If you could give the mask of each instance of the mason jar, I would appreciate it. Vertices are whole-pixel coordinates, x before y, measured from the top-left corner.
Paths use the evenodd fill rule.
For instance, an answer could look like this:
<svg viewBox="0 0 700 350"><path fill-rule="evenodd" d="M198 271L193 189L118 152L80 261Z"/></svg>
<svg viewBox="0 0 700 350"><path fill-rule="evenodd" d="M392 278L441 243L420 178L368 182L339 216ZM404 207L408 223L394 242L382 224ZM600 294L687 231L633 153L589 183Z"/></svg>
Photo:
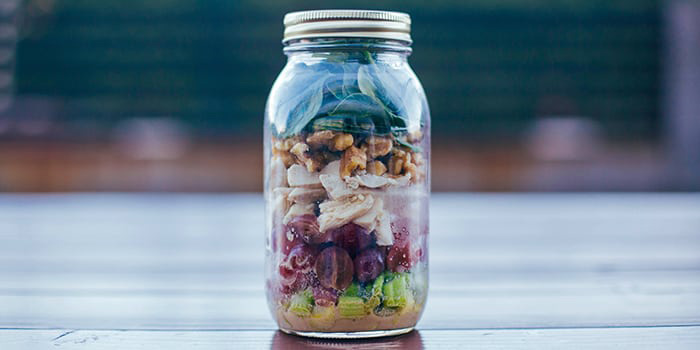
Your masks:
<svg viewBox="0 0 700 350"><path fill-rule="evenodd" d="M285 16L284 49L288 61L272 87L266 106L264 132L266 221L266 294L271 313L282 331L305 336L337 338L358 338L401 334L412 330L424 310L428 286L428 205L430 189L430 116L423 88L406 60L411 52L410 17L405 13L358 10L319 10L289 13Z"/></svg>

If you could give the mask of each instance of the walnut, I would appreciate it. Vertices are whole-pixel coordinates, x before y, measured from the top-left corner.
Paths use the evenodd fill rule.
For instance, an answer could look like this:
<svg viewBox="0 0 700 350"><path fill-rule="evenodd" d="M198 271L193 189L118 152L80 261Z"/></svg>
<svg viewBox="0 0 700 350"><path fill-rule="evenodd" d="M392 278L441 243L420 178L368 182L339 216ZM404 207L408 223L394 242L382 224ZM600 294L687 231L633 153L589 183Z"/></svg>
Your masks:
<svg viewBox="0 0 700 350"><path fill-rule="evenodd" d="M353 145L354 139L352 135L344 133L340 133L333 138L331 146L331 150L338 151L342 151Z"/></svg>
<svg viewBox="0 0 700 350"><path fill-rule="evenodd" d="M400 175L402 172L404 163L404 159L393 157L389 162L389 170L390 174L395 175Z"/></svg>
<svg viewBox="0 0 700 350"><path fill-rule="evenodd" d="M351 176L353 171L356 169L365 169L367 162L367 155L355 146L351 146L346 149L341 159L340 168L340 177L343 178L347 176Z"/></svg>
<svg viewBox="0 0 700 350"><path fill-rule="evenodd" d="M304 165L309 172L315 172L319 171L322 167L322 162L316 157L311 157L309 154L309 146L305 143L299 142L290 149L290 153L296 156L299 164Z"/></svg>
<svg viewBox="0 0 700 350"><path fill-rule="evenodd" d="M295 163L295 159L293 155L288 152L284 151L275 151L274 148L272 152L273 154L273 159L281 159L284 164L285 167L287 168L293 164Z"/></svg>
<svg viewBox="0 0 700 350"><path fill-rule="evenodd" d="M328 130L324 130L315 132L307 137L306 140L307 144L313 149L319 149L325 147L332 151L343 151L352 145L354 141L353 135L349 134L336 132Z"/></svg>
<svg viewBox="0 0 700 350"><path fill-rule="evenodd" d="M371 158L375 158L383 156L388 154L392 150L393 142L390 137L382 137L372 136L366 139L367 151L367 155Z"/></svg>
<svg viewBox="0 0 700 350"><path fill-rule="evenodd" d="M302 140L298 137L292 137L294 138L289 138L282 140L273 140L273 151L277 150L278 151L288 151L296 144Z"/></svg>
<svg viewBox="0 0 700 350"><path fill-rule="evenodd" d="M387 164L389 165L388 170L391 175L401 175L403 172L403 168L407 161L407 157L408 153L407 152L397 148L392 151L392 156Z"/></svg>
<svg viewBox="0 0 700 350"><path fill-rule="evenodd" d="M406 163L405 163L403 167L404 167L405 174L409 174L411 175L411 179L415 181L415 180L419 179L418 169L416 165L412 163L408 162Z"/></svg>
<svg viewBox="0 0 700 350"><path fill-rule="evenodd" d="M414 163L418 166L423 166L424 164L424 159L421 153L418 153L412 152Z"/></svg>
<svg viewBox="0 0 700 350"><path fill-rule="evenodd" d="M416 130L408 133L407 141L411 143L416 143L421 141L423 137L423 133L419 130Z"/></svg>
<svg viewBox="0 0 700 350"><path fill-rule="evenodd" d="M310 147L314 149L318 149L331 144L331 142L336 135L333 131L327 130L319 131L313 133L306 138L306 142Z"/></svg>
<svg viewBox="0 0 700 350"><path fill-rule="evenodd" d="M374 175L380 176L384 174L387 170L387 167L381 161L377 160L373 161L372 161L367 164L367 172Z"/></svg>

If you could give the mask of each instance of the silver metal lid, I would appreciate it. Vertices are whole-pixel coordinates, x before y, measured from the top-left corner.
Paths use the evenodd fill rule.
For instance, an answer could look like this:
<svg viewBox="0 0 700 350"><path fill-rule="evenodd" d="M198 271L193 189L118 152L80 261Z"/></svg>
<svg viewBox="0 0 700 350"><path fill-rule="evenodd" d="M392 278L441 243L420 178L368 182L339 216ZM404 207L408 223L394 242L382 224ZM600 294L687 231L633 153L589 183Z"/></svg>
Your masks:
<svg viewBox="0 0 700 350"><path fill-rule="evenodd" d="M311 11L292 12L285 15L284 20L285 29L283 43L297 39L320 37L344 37L367 38L377 38L395 40L411 43L410 30L411 20L409 14L398 12L367 10L315 10Z"/></svg>

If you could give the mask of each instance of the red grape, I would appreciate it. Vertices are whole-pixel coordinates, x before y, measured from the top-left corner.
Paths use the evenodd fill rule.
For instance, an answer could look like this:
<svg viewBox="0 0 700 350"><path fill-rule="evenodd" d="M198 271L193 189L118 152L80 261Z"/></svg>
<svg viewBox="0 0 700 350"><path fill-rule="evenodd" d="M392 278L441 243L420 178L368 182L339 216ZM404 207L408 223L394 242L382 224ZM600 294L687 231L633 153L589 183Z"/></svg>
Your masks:
<svg viewBox="0 0 700 350"><path fill-rule="evenodd" d="M279 264L279 272L284 292L293 292L304 288L309 285L314 261L315 249L302 243L290 249L289 255Z"/></svg>
<svg viewBox="0 0 700 350"><path fill-rule="evenodd" d="M312 244L318 244L326 242L330 240L327 234L320 233L319 226L316 216L311 214L307 214L295 217L290 220L287 226L292 233L301 237L306 242Z"/></svg>
<svg viewBox="0 0 700 350"><path fill-rule="evenodd" d="M384 269L384 258L377 248L370 248L363 251L356 256L354 261L355 269L355 273L358 281L362 283L368 282L375 279Z"/></svg>
<svg viewBox="0 0 700 350"><path fill-rule="evenodd" d="M355 257L357 253L372 245L373 239L369 232L362 227L353 223L349 223L330 231L330 236L335 245L344 249L348 252L351 257Z"/></svg>
<svg viewBox="0 0 700 350"><path fill-rule="evenodd" d="M279 248L283 256L287 256L293 248L304 243L303 239L300 235L296 234L285 225L282 230L278 231L277 238L279 242Z"/></svg>
<svg viewBox="0 0 700 350"><path fill-rule="evenodd" d="M315 271L320 283L323 287L341 290L347 288L352 282L354 272L353 263L347 251L338 247L332 246L324 249L317 257L315 263Z"/></svg>
<svg viewBox="0 0 700 350"><path fill-rule="evenodd" d="M410 221L404 218L405 219L400 219L395 221L391 223L391 230L394 237L394 244L398 244L401 245L407 242L410 234L408 228Z"/></svg>
<svg viewBox="0 0 700 350"><path fill-rule="evenodd" d="M319 306L334 306L338 298L338 291L334 289L330 288L326 288L320 285L312 287L313 296L315 301L315 304Z"/></svg>
<svg viewBox="0 0 700 350"><path fill-rule="evenodd" d="M404 272L410 269L412 265L411 253L409 243L405 243L403 244L394 244L389 250L386 260L386 264L388 269L394 272Z"/></svg>

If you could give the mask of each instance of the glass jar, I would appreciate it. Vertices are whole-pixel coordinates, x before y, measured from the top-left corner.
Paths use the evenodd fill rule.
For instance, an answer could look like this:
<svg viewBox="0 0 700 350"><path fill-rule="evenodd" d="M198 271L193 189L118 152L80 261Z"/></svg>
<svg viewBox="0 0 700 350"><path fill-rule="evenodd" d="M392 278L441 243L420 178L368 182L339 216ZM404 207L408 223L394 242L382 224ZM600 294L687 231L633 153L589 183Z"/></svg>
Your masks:
<svg viewBox="0 0 700 350"><path fill-rule="evenodd" d="M269 307L280 329L286 332L313 337L354 338L402 334L413 329L425 306L428 284L427 254L430 153L429 112L422 86L406 61L410 53L410 18L406 14L381 11L324 10L291 13L285 17L284 49L288 62L274 83L267 102L265 120L266 288Z"/></svg>

